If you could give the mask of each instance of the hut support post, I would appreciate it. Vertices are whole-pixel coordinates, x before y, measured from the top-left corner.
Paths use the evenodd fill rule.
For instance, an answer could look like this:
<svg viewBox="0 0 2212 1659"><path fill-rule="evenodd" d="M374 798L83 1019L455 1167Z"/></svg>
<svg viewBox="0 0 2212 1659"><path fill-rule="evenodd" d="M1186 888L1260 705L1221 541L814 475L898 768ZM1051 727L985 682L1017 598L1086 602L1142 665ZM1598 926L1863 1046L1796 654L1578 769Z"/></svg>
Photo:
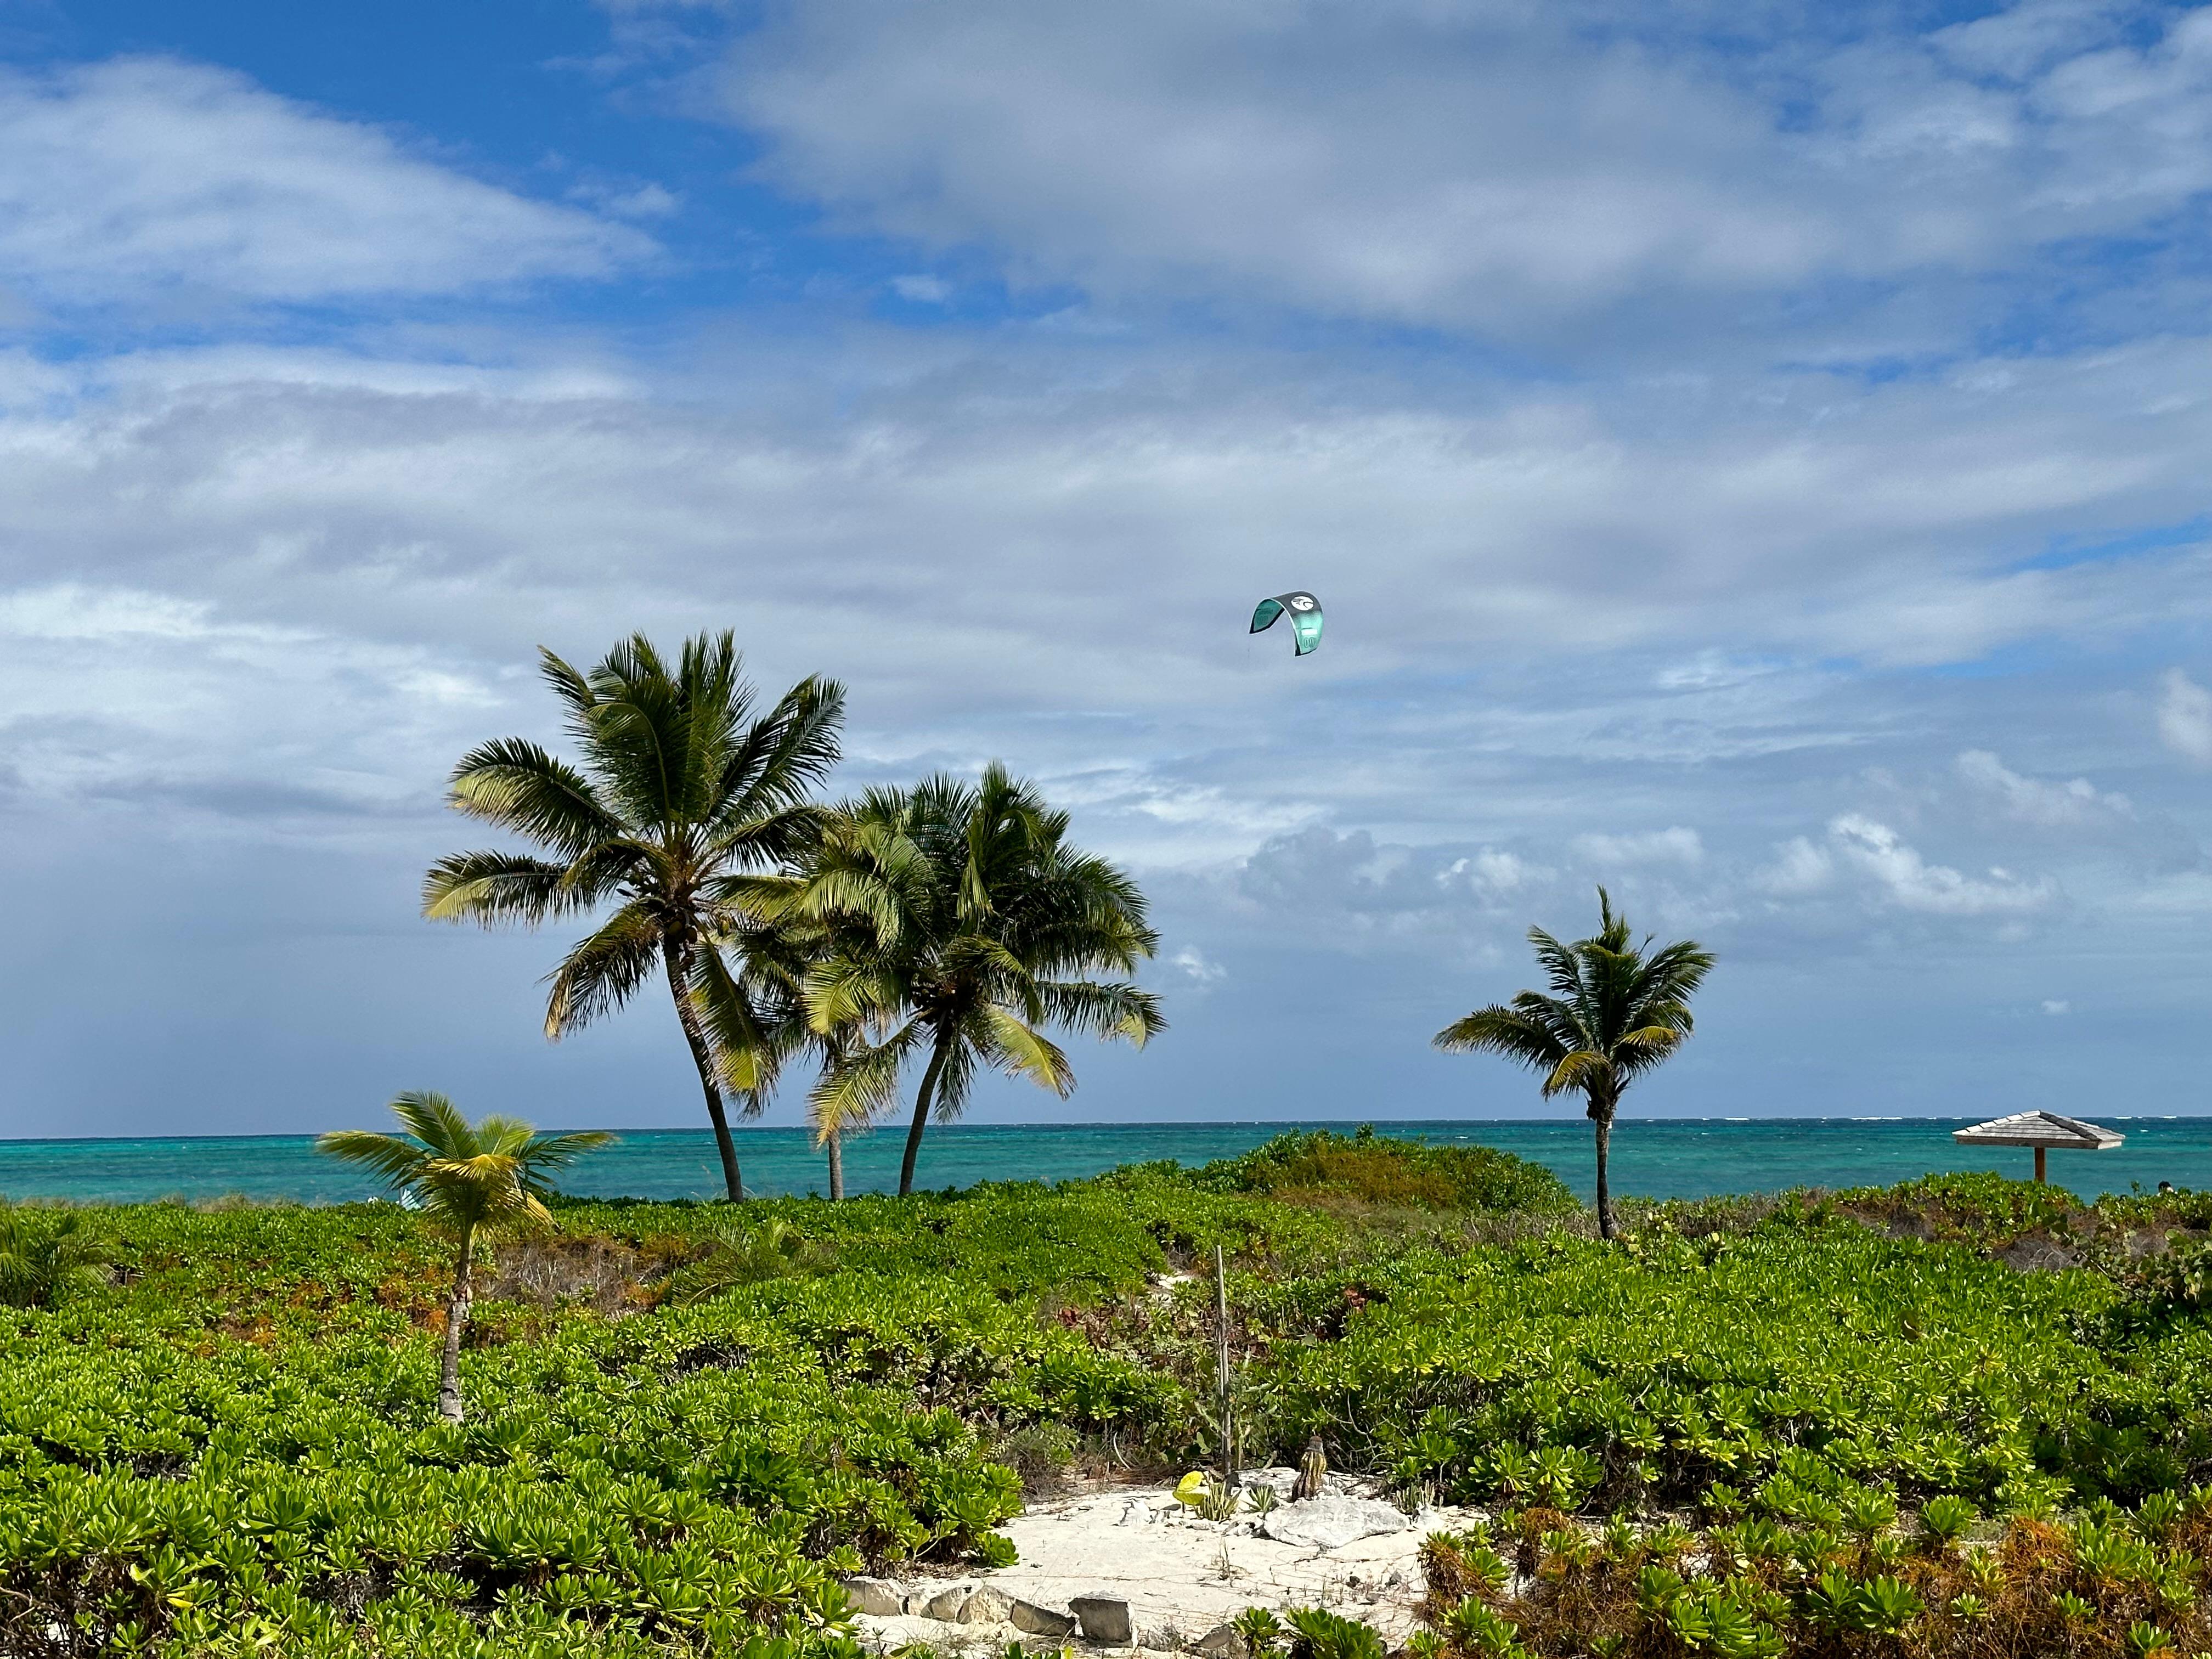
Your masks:
<svg viewBox="0 0 2212 1659"><path fill-rule="evenodd" d="M2034 1180L2039 1183L2045 1182L2047 1179L2047 1147L2039 1146L2034 1148Z"/></svg>

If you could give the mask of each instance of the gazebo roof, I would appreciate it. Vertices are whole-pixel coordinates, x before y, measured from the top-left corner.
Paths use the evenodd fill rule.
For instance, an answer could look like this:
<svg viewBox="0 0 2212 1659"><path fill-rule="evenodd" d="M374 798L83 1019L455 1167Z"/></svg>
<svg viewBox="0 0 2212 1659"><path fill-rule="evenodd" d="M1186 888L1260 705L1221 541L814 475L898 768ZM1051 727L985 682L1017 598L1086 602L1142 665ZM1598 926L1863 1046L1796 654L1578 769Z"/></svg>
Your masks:
<svg viewBox="0 0 2212 1659"><path fill-rule="evenodd" d="M2095 1125L2048 1112L2029 1111L2008 1115L1954 1132L1954 1140L1963 1144L2027 1146L2086 1150L2106 1150L2122 1146L2124 1135Z"/></svg>

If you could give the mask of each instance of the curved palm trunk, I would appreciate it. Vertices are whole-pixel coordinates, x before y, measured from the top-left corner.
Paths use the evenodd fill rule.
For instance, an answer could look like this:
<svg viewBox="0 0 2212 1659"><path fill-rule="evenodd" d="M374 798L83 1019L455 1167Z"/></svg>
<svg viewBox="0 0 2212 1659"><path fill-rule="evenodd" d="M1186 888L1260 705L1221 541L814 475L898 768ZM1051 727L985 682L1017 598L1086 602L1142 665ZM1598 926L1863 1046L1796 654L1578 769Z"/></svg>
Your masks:
<svg viewBox="0 0 2212 1659"><path fill-rule="evenodd" d="M473 1228L462 1228L453 1291L449 1304L443 1345L438 1400L439 1414L447 1422L457 1424L464 1420L465 1408L459 1378L459 1360L463 1333L471 1310Z"/></svg>
<svg viewBox="0 0 2212 1659"><path fill-rule="evenodd" d="M826 1139L830 1200L835 1201L844 1198L844 1188L842 1154L842 1133L833 1127Z"/></svg>
<svg viewBox="0 0 2212 1659"><path fill-rule="evenodd" d="M678 1018L695 1061L714 1131L725 1181L726 1198L734 1202L744 1199L739 1167L721 1093L715 1079L711 1054L688 994L689 967L673 940L663 944L664 961Z"/></svg>
<svg viewBox="0 0 2212 1659"><path fill-rule="evenodd" d="M1593 1103L1590 1112L1594 1123L1595 1151L1595 1199L1601 1239L1611 1241L1617 1236L1610 1199L1607 1164L1614 1102Z"/></svg>
<svg viewBox="0 0 2212 1659"><path fill-rule="evenodd" d="M909 1194L912 1189L919 1150L945 1056L941 1044L934 1048L921 1084L903 1156L898 1193L902 1197Z"/></svg>

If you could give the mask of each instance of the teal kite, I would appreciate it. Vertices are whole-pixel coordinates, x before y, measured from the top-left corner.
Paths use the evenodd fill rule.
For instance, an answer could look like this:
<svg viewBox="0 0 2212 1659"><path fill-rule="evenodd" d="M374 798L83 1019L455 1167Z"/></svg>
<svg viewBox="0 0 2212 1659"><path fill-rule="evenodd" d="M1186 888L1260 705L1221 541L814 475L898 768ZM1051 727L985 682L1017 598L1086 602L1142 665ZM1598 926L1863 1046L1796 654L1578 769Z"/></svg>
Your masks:
<svg viewBox="0 0 2212 1659"><path fill-rule="evenodd" d="M1323 614L1319 600L1310 592L1295 591L1261 600L1253 614L1249 632L1255 634L1266 630L1286 613L1291 619L1297 657L1313 652L1321 641L1323 626Z"/></svg>

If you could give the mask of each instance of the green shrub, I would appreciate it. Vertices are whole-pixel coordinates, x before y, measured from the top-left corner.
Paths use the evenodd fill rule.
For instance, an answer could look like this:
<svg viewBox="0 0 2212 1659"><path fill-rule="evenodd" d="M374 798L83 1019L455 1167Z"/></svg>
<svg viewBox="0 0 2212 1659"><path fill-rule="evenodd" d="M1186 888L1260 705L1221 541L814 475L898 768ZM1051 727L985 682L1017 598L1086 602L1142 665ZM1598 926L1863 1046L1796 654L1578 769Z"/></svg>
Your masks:
<svg viewBox="0 0 2212 1659"><path fill-rule="evenodd" d="M1427 1581L1441 1599L1425 1654L1906 1653L2001 1653L2122 1656L2136 1626L2209 1652L2212 1448L2212 1318L2179 1297L2139 1319L2124 1265L2023 1273L1990 1253L2006 1228L2039 1221L2039 1195L1919 1183L1880 1194L1660 1216L1618 1249L1559 1231L1510 1243L1474 1243L1474 1229L1401 1227L1407 1159L1371 1139L1327 1136L1194 1173L1152 1167L1060 1186L1002 1184L951 1196L771 1203L725 1206L562 1203L563 1247L617 1279L606 1295L486 1300L464 1364L480 1417L461 1428L432 1420L447 1247L399 1207L88 1210L66 1236L107 1242L113 1288L0 1318L0 1653L50 1652L57 1628L82 1653L355 1655L670 1656L748 1649L752 1659L855 1659L834 1572L1004 1562L1022 1479L1083 1441L1169 1470L1210 1459L1215 1352L1209 1295L1159 1293L1158 1276L1222 1243L1233 1251L1239 1431L1251 1459L1323 1436L1332 1463L1423 1496L1507 1505L1497 1528L1430 1541ZM1334 1625L1276 1631L1268 1643L1358 1659L1364 1638ZM1937 1200L1974 1223L1931 1243L1883 1218ZM716 1262L710 1294L660 1297L669 1264ZM1340 1180L1336 1206L1280 1201L1318 1178ZM2104 1206L2071 1212L2070 1237L2120 1224ZM1650 1524L1653 1506L1699 1513L1707 1529ZM2002 1536L1986 1547L1968 1535L1976 1510Z"/></svg>
<svg viewBox="0 0 2212 1659"><path fill-rule="evenodd" d="M111 1259L109 1246L84 1230L82 1217L75 1212L43 1212L0 1203L0 1306L24 1309L50 1308L106 1286L108 1280L101 1267Z"/></svg>
<svg viewBox="0 0 2212 1659"><path fill-rule="evenodd" d="M1440 1146L1375 1135L1364 1127L1351 1138L1321 1129L1288 1133L1238 1157L1210 1164L1194 1172L1194 1183L1213 1191L1251 1194L1296 1200L1338 1196L1370 1204L1447 1211L1565 1215L1580 1207L1565 1185L1547 1169L1510 1154L1480 1146Z"/></svg>

